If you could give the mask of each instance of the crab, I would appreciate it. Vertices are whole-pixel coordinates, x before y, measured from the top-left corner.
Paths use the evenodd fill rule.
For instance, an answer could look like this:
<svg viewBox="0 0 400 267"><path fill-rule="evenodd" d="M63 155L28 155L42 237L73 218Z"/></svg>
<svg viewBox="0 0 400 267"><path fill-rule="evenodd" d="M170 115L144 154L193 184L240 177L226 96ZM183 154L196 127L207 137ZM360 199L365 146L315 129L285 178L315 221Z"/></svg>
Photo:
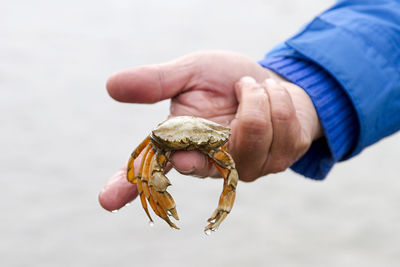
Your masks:
<svg viewBox="0 0 400 267"><path fill-rule="evenodd" d="M224 179L223 190L220 196L218 205L216 209L208 220L209 223L204 230L207 234L210 231L215 231L230 212L233 206L235 198L238 179L238 173L235 167L235 164L231 156L227 151L225 144L228 140L230 135L230 129L214 122L202 118L189 116L177 116L169 119L158 125L139 145L132 153L128 162L127 171L127 180L132 183L137 185L138 191L143 208L149 219L152 225L153 221L150 215L147 204L148 203L156 215L166 221L171 228L180 229L171 221L170 216L179 221L175 203L171 195L167 192L167 188L171 183L164 173L166 165L173 153L179 150L185 150L187 151L196 150L208 156L211 160ZM134 163L135 159L143 152L143 156L139 168L135 176Z"/></svg>

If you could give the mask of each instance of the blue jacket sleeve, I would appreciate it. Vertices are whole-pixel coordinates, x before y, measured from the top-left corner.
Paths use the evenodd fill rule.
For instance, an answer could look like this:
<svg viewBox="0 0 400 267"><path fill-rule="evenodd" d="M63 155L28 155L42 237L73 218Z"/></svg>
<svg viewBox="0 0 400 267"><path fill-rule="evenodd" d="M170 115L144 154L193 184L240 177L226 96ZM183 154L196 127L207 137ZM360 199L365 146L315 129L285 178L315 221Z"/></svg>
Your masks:
<svg viewBox="0 0 400 267"><path fill-rule="evenodd" d="M359 127L359 132L354 145L343 157L334 160L341 160L356 155L366 147L395 132L400 129L400 1L378 0L371 1L354 0L352 1L340 1L330 9L318 16L297 34L271 51L260 64L267 65L271 58L297 58L311 62L322 69L337 81L355 112Z"/></svg>

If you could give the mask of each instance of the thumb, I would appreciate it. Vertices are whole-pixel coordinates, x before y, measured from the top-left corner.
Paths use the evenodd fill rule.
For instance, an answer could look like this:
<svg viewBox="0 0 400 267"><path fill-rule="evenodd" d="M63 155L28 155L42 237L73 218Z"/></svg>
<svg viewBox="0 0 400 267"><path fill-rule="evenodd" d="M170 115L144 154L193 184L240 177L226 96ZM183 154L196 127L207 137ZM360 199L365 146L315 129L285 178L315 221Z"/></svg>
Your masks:
<svg viewBox="0 0 400 267"><path fill-rule="evenodd" d="M171 158L171 162L175 169L179 172L185 175L189 175L199 177L219 176L215 169L212 163L207 156L197 151L176 151Z"/></svg>
<svg viewBox="0 0 400 267"><path fill-rule="evenodd" d="M191 64L192 60L188 57L183 57L176 60L162 64L142 66L121 71L114 74L108 79L106 87L111 97L118 101L134 103L154 103L166 99L171 98L184 90L189 82L194 73L195 64Z"/></svg>

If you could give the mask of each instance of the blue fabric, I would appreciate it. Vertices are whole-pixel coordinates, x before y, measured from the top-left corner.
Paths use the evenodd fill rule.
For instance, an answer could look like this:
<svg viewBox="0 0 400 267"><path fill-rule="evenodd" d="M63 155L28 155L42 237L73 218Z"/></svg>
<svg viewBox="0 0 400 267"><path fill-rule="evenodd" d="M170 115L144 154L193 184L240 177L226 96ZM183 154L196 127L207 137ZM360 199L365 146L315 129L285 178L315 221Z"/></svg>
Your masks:
<svg viewBox="0 0 400 267"><path fill-rule="evenodd" d="M297 34L284 43L279 45L267 54L266 58L295 58L309 61L323 69L340 84L356 113L359 126L359 133L355 146L347 153L348 157L354 156L368 146L400 129L400 1L378 0L371 1L354 0L350 1L340 1L331 8L317 17L307 25ZM332 154L332 160L336 160Z"/></svg>

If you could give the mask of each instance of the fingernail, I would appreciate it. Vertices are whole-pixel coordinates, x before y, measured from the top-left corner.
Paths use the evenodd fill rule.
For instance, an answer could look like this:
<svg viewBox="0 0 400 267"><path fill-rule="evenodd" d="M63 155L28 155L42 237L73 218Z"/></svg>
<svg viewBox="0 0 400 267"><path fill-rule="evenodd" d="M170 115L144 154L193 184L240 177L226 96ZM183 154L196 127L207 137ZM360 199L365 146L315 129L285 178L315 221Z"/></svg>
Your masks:
<svg viewBox="0 0 400 267"><path fill-rule="evenodd" d="M185 175L189 175L193 173L195 170L193 167L192 169L186 170L179 170L180 173Z"/></svg>
<svg viewBox="0 0 400 267"><path fill-rule="evenodd" d="M256 80L253 78L249 76L244 76L246 77L242 77L240 80L240 82L247 83L256 83Z"/></svg>
<svg viewBox="0 0 400 267"><path fill-rule="evenodd" d="M273 79L271 78L267 78L265 81L266 84L270 84L275 85L278 83Z"/></svg>

